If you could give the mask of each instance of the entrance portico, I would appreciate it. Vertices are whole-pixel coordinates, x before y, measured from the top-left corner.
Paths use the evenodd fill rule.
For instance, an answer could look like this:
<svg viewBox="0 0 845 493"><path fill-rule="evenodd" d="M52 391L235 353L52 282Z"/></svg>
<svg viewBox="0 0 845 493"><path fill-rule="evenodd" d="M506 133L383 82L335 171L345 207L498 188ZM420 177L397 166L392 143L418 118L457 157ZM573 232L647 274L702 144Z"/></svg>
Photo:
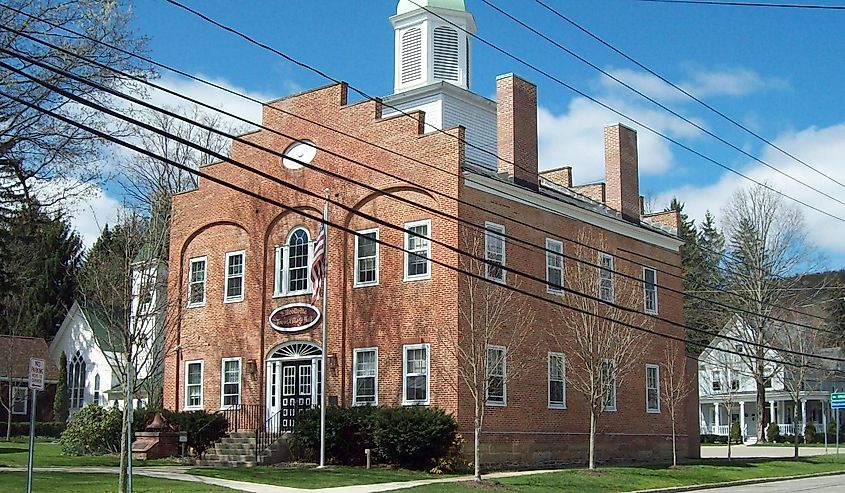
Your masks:
<svg viewBox="0 0 845 493"><path fill-rule="evenodd" d="M322 349L312 342L300 341L291 341L280 345L270 352L266 361L267 369L266 389L267 428L272 431L292 431L296 415L300 412L317 406L320 401L320 385Z"/></svg>

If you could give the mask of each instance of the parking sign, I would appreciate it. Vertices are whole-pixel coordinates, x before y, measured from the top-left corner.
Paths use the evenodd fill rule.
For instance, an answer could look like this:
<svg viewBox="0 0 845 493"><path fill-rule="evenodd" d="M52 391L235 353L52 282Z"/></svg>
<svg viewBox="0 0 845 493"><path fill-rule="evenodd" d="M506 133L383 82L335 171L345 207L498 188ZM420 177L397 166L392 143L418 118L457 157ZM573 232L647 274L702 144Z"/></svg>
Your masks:
<svg viewBox="0 0 845 493"><path fill-rule="evenodd" d="M30 361L29 367L28 388L33 390L44 391L44 384L45 362L43 359L31 358Z"/></svg>

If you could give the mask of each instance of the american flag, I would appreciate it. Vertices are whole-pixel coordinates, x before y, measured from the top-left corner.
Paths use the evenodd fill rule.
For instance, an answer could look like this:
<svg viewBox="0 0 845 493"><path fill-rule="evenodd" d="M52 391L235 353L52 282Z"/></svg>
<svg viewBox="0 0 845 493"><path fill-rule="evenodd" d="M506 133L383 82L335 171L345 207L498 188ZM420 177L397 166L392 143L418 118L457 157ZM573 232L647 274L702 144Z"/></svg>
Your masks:
<svg viewBox="0 0 845 493"><path fill-rule="evenodd" d="M313 289L311 300L311 304L315 306L319 299L322 291L322 287L325 273L326 261L326 256L325 245L326 235L325 224L321 222L315 242L313 259L310 271L310 278L312 283Z"/></svg>

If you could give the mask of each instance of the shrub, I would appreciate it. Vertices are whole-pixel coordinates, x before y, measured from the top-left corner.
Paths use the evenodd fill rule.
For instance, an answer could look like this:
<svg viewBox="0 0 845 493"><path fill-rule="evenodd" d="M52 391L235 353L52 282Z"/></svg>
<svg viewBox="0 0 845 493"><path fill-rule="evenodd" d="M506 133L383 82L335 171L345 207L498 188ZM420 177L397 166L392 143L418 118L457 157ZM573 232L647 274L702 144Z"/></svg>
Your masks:
<svg viewBox="0 0 845 493"><path fill-rule="evenodd" d="M434 466L437 460L447 454L457 432L457 424L452 416L439 409L413 406L407 407L385 408L376 415L374 441L377 455L381 461L412 469L428 469Z"/></svg>
<svg viewBox="0 0 845 493"><path fill-rule="evenodd" d="M58 422L66 422L68 417L69 405L69 397L67 383L67 359L63 350L59 360L59 375L53 403L53 419Z"/></svg>
<svg viewBox="0 0 845 493"><path fill-rule="evenodd" d="M66 422L35 422L35 436L40 437L55 438L59 438L66 427ZM29 436L29 422L12 422L11 427L11 436Z"/></svg>
<svg viewBox="0 0 845 493"><path fill-rule="evenodd" d="M456 433L447 453L444 457L437 459L436 465L428 472L433 474L437 474L461 472L469 471L472 467L473 463L469 461L464 457L462 452L465 441L460 433Z"/></svg>
<svg viewBox="0 0 845 493"><path fill-rule="evenodd" d="M766 430L766 437L767 441L773 443L777 443L781 437L779 427L777 423L770 423Z"/></svg>
<svg viewBox="0 0 845 493"><path fill-rule="evenodd" d="M228 426L228 422L222 414L218 413L212 413L202 410L197 411L181 412L163 412L166 419L180 431L187 432L187 445L192 448L198 456L202 456L205 451L215 442L221 439L227 432Z"/></svg>
<svg viewBox="0 0 845 493"><path fill-rule="evenodd" d="M365 463L365 448L374 449L373 436L373 429L376 413L380 412L380 408L368 406L347 407L331 406L326 408L326 460L331 463L351 465L360 465ZM297 414L293 436L293 446L298 456L303 459L314 460L319 449L320 411L317 407Z"/></svg>
<svg viewBox="0 0 845 493"><path fill-rule="evenodd" d="M734 421L731 425L730 432L730 438L732 442L737 443L742 443L742 432L740 424L738 421Z"/></svg>
<svg viewBox="0 0 845 493"><path fill-rule="evenodd" d="M122 412L116 408L103 408L91 403L77 412L67 426L65 430L61 435L60 442L65 453L73 455L84 455L110 453L119 451L122 420Z"/></svg>
<svg viewBox="0 0 845 493"><path fill-rule="evenodd" d="M805 426L804 432L804 437L805 443L817 443L817 431L814 424L810 423Z"/></svg>

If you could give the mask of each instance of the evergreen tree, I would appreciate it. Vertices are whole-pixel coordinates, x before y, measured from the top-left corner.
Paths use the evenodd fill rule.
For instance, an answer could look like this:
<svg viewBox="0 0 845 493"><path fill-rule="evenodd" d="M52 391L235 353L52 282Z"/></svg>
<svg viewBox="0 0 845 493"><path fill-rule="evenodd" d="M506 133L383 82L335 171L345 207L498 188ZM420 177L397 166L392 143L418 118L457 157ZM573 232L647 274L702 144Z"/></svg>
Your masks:
<svg viewBox="0 0 845 493"><path fill-rule="evenodd" d="M827 303L827 317L826 315L827 328L836 334L831 334L826 337L825 343L834 346L845 347L845 283L838 278L831 287Z"/></svg>
<svg viewBox="0 0 845 493"><path fill-rule="evenodd" d="M53 404L54 421L62 422L67 421L69 409L69 400L67 376L67 359L64 350L61 354L59 362L59 376Z"/></svg>

